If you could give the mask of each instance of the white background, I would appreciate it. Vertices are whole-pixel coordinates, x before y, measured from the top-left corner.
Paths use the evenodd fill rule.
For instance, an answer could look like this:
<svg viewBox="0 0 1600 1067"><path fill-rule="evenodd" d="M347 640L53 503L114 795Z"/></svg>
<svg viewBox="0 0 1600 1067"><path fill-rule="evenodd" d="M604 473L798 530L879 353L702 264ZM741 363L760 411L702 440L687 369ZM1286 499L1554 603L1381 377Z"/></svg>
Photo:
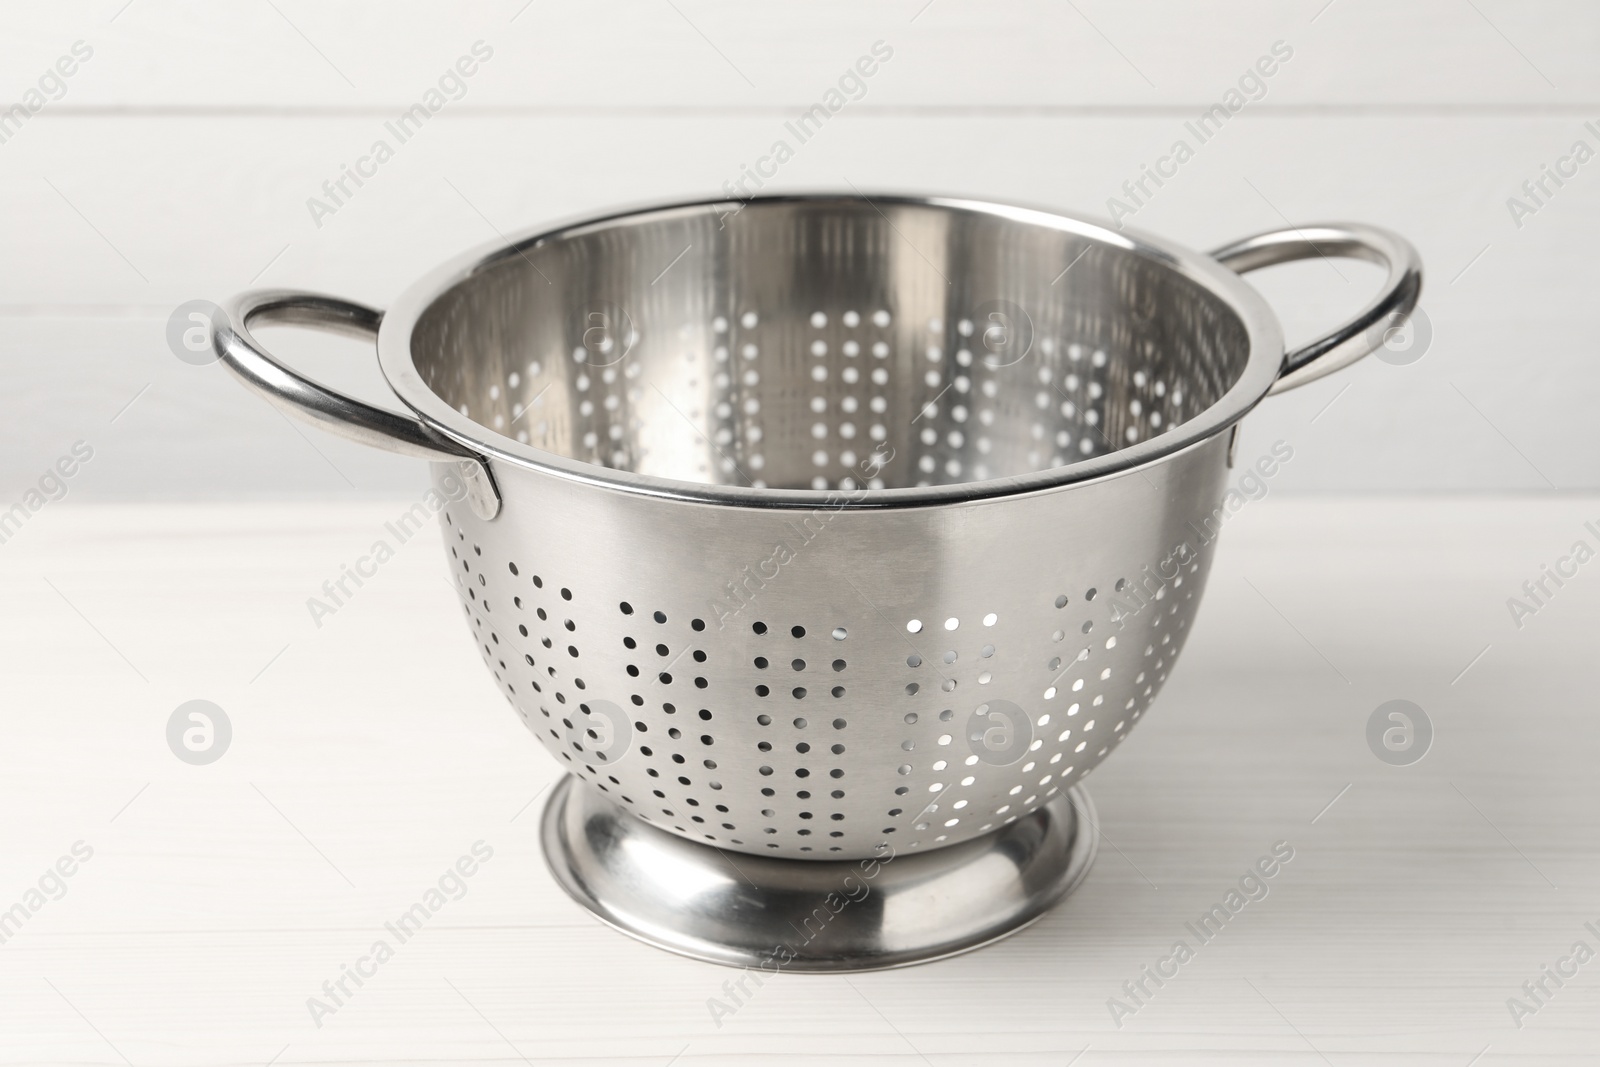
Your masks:
<svg viewBox="0 0 1600 1067"><path fill-rule="evenodd" d="M72 489L82 500L380 496L422 485L420 467L317 435L314 448L217 368L180 364L163 339L167 316L183 300L222 297L252 285L317 289L381 306L440 259L508 232L634 202L714 195L879 39L895 49L866 92L804 145L768 187L947 192L1105 216L1110 198L1278 40L1294 49L1260 100L1247 105L1131 222L1199 249L1292 222L1347 219L1391 226L1419 246L1427 269L1423 306L1435 328L1432 349L1414 366L1367 364L1264 406L1247 423L1246 452L1288 438L1298 449L1281 491L1581 490L1600 484L1593 416L1600 393L1592 304L1600 279L1600 161L1591 163L1518 229L1505 201L1571 146L1600 115L1600 7L1575 1L1512 4L1494 0L1103 3L817 3L802 5L623 3L219 3L9 3L0 48L0 104L16 100L78 39L95 48L66 90L0 149L0 367L0 489L14 496L80 437L99 450ZM495 55L348 205L317 228L305 203L480 38ZM1298 340L1358 306L1378 282L1366 265L1318 262L1255 275ZM362 346L290 333L273 340L286 357L377 399L385 388Z"/></svg>
<svg viewBox="0 0 1600 1067"><path fill-rule="evenodd" d="M580 4L99 1L0 5L0 109L82 39L95 55L0 152L0 509L81 439L95 456L0 552L0 912L79 839L96 855L0 949L0 1064L420 1064L1068 1066L1159 1063L1587 1065L1600 1041L1600 960L1517 1027L1506 1003L1600 919L1599 563L1589 562L1518 628L1506 604L1600 520L1598 159L1518 229L1505 202L1600 119L1600 6L1575 0L991 3L967 0L778 4L675 0ZM541 800L560 769L508 710L466 633L433 536L418 538L320 628L305 605L423 491L422 466L293 426L215 367L181 363L164 338L175 306L260 285L317 289L382 306L439 260L504 233L633 202L713 195L879 39L895 56L768 187L956 193L1093 214L1279 39L1295 56L1132 222L1200 250L1292 222L1348 219L1392 227L1420 247L1433 346L1409 366L1372 360L1263 404L1244 424L1246 461L1285 439L1296 455L1226 528L1192 640L1150 716L1088 783L1100 811L1100 857L1081 889L1027 932L953 961L852 978L783 975L719 1028L707 1008L732 973L642 946L599 925L547 876L536 836ZM1280 838L1298 853L1262 900L1119 1029L1106 1005ZM337 1015L316 1027L306 1004L479 838L496 858ZM480 38L495 56L336 216L315 227L305 202ZM1253 275L1298 340L1350 313L1378 284L1373 268L1317 261ZM278 330L265 335L288 358L370 398L385 392L367 346ZM1415 701L1433 721L1434 742L1420 763L1391 767L1368 748L1368 718L1391 699ZM165 738L174 708L199 697L226 709L233 745L208 767L179 762Z"/></svg>

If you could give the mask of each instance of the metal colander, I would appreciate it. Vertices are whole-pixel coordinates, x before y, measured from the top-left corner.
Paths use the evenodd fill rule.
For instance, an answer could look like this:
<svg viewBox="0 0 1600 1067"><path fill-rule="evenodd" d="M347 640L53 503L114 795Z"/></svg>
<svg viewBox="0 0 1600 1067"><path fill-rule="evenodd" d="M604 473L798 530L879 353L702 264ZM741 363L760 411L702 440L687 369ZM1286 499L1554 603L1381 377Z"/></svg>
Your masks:
<svg viewBox="0 0 1600 1067"><path fill-rule="evenodd" d="M528 236L462 257L410 289L387 315L309 293L254 293L234 299L214 341L228 367L276 403L358 439L433 460L436 485L465 477L471 497L441 514L451 571L474 641L514 711L568 772L635 816L676 835L731 851L815 861L932 850L994 831L1053 801L1106 757L1149 708L1181 652L1206 582L1234 424L1262 397L1360 358L1413 306L1421 283L1414 252L1398 236L1354 225L1308 227L1255 237L1207 256L1058 214L956 200L815 196L694 204L628 213ZM1315 255L1359 256L1388 265L1384 289L1350 324L1286 357L1274 316L1234 271ZM405 416L330 393L271 359L248 328L270 318L371 333Z"/></svg>

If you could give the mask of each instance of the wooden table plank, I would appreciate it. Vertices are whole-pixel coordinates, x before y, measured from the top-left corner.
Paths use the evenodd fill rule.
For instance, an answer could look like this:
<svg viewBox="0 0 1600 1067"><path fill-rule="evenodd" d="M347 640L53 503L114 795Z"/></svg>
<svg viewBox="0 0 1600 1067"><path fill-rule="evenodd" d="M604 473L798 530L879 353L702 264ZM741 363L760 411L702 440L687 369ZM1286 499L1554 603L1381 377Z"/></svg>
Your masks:
<svg viewBox="0 0 1600 1067"><path fill-rule="evenodd" d="M1193 640L1153 713L1090 782L1106 835L1092 876L1067 903L1022 936L954 961L857 978L780 976L718 1027L706 1008L731 973L640 946L590 921L547 878L535 838L540 794L557 772L498 698L461 626L432 533L404 547L345 609L315 628L303 603L404 504L51 505L0 551L0 676L6 680L0 806L9 815L0 871L0 910L10 906L80 839L95 853L0 949L0 1064L496 1063L603 1064L845 1063L1028 1064L1103 1063L1471 1063L1588 1063L1600 1039L1600 962L1586 965L1517 1029L1505 1004L1579 938L1599 949L1600 819L1594 640L1600 629L1600 571L1586 568L1517 631L1504 602L1600 517L1595 497L1270 499L1231 520ZM1255 901L1118 1028L1106 1005L1280 839L1296 854ZM305 1005L478 840L495 850L455 899L318 1028ZM1386 766L1368 750L1363 729L1374 707L1398 696L1422 705L1437 730L1432 752L1411 767ZM174 759L163 734L173 708L194 697L218 702L234 723L233 746L218 763L198 768Z"/></svg>

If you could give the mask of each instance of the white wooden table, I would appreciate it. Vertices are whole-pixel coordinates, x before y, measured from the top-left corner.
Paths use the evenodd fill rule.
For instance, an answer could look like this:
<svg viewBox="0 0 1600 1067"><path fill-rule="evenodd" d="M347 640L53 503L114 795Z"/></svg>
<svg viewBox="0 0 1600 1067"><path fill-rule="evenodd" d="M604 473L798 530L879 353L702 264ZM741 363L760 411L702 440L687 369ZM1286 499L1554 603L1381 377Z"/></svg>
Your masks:
<svg viewBox="0 0 1600 1067"><path fill-rule="evenodd" d="M1089 783L1104 823L1099 861L1083 888L1037 926L997 946L944 963L851 978L780 976L717 1026L706 1006L732 973L641 946L592 922L546 876L536 839L540 797L557 772L497 694L465 634L432 532L411 542L319 630L304 603L369 545L406 503L102 506L48 505L0 550L0 671L5 743L0 761L0 910L21 903L0 949L0 1062L8 1064L526 1063L547 1064L941 1064L1330 1063L1591 1064L1600 1051L1600 961L1589 962L1516 1027L1506 1002L1580 940L1599 950L1600 833L1599 562L1589 562L1517 630L1505 602L1581 537L1600 514L1596 498L1524 496L1420 501L1265 499L1231 520L1193 639L1153 713ZM1280 839L1296 852L1270 885L1118 1028L1107 1007L1244 873ZM306 1006L479 840L494 850L465 886L318 1026ZM1368 715L1394 697L1417 702L1437 732L1427 758L1404 768L1381 763L1364 740ZM206 767L180 762L167 747L166 724L177 705L198 697L225 708L234 732L226 755ZM54 899L28 892L79 841L92 850Z"/></svg>

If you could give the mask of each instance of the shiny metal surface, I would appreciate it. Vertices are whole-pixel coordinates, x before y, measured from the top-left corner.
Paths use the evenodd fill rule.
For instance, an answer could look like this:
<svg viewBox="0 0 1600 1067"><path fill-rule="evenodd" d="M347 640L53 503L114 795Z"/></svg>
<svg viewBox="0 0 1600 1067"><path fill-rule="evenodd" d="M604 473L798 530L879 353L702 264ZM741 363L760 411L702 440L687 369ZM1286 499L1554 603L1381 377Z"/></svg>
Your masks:
<svg viewBox="0 0 1600 1067"><path fill-rule="evenodd" d="M716 415L723 404L760 402L761 377L773 368L772 338L788 360L796 349L785 327L818 314L788 308L758 336L737 337L740 356L753 344L762 366L729 372L715 399L700 395L720 374L703 363L674 366L665 349L690 341L714 359L719 321L730 339L761 327L760 311L684 319L740 290L765 291L784 302L811 287L850 303L833 327L847 326L850 312L869 333L891 305L867 312L852 306L886 289L904 312L882 337L847 336L833 352L885 343L887 363L821 367L837 379L824 389L859 408L868 385L947 397L962 368L1006 369L1026 361L1072 362L1044 350L1050 323L1069 315L1078 334L1113 328L1136 348L1163 342L1162 361L1227 376L1214 331L1243 328L1250 342L1244 368L1213 404L1143 394L1139 383L1112 385L1093 364L1077 364L1059 411L1026 421L1027 444L993 434L939 433L966 404L946 403L946 416L913 396L874 395L926 415L915 435L923 471L848 502L847 507L942 502L1070 484L1168 455L1229 426L1271 388L1283 359L1276 321L1255 293L1212 259L1152 238L1049 212L955 199L807 196L693 204L631 212L519 237L459 257L410 288L383 319L379 355L389 382L430 432L484 456L635 490L767 507L808 507L822 501L833 461L869 452L837 444L819 471L793 459L783 483L762 472L773 446L739 455L772 421ZM1418 294L1415 252L1400 237L1374 228L1339 224L1265 234L1231 247L1254 257L1349 254L1392 264L1389 285L1360 316L1297 354L1346 362L1382 343L1382 329L1362 329L1377 307L1390 327L1408 312ZM279 404L330 426L340 412L363 430L393 416L327 390L283 365L250 339L229 366ZM998 384L987 413L1015 427L1043 401L1018 381ZM631 462L618 441L663 434L676 461ZM264 300L350 306L312 293L251 293L228 305L236 329L245 325L244 304ZM1217 319L1172 342L1170 324L1214 313ZM369 441L392 449L409 435L384 425ZM639 388L648 366L661 371L647 389L626 387L615 375L631 371ZM473 349L445 370L427 350ZM929 320L932 339L917 335L922 303L949 321ZM915 356L935 349L946 366L918 369ZM673 277L701 281L716 295L674 288ZM817 427L788 407L798 438ZM878 425L892 444L890 424L850 420L853 432ZM434 340L413 343L425 315ZM997 465L980 453L1010 443ZM849 469L838 482L863 482L862 471ZM686 420L674 435L663 415ZM657 271L656 252L677 249ZM536 432L553 452L528 445Z"/></svg>
<svg viewBox="0 0 1600 1067"><path fill-rule="evenodd" d="M1240 417L1273 384L1283 356L1278 324L1255 291L1208 257L1064 216L964 201L816 196L756 199L732 214L727 204L683 205L582 223L461 258L406 291L386 316L378 346L385 376L429 426L503 461L639 491L764 507L816 507L833 489L872 488L853 508L938 503L1065 485L1138 465L1201 441ZM903 460L883 473L864 470L884 448Z"/></svg>
<svg viewBox="0 0 1600 1067"><path fill-rule="evenodd" d="M253 315L370 331L376 313L341 302L282 292L238 297L215 343L230 367L276 402L384 446L491 469L498 505L443 513L453 577L481 653L524 723L570 770L646 821L717 847L799 859L864 858L884 846L925 851L981 836L1050 802L1103 759L1145 712L1168 675L1196 611L1220 523L1227 429L1279 379L1282 337L1262 301L1231 271L1204 256L1059 215L969 202L817 196L669 207L582 223L464 258L411 289L378 327L383 370L420 423L339 397L277 364L248 333ZM1243 269L1330 250L1385 260L1401 268L1381 306L1416 299L1405 242L1380 231L1345 225L1259 236L1223 251ZM1345 358L1364 342L1348 325L1330 335L1320 358Z"/></svg>
<svg viewBox="0 0 1600 1067"><path fill-rule="evenodd" d="M1274 395L1327 375L1371 353L1386 331L1403 323L1420 296L1422 278L1420 257L1409 243L1380 228L1345 223L1312 225L1257 235L1210 252L1214 259L1242 274L1259 268L1316 257L1358 258L1384 266L1389 273L1378 293L1350 320L1285 355L1283 371L1267 395Z"/></svg>
<svg viewBox="0 0 1600 1067"><path fill-rule="evenodd" d="M1035 921L1082 880L1092 864L1096 838L1093 810L1081 787L991 834L931 853L907 855L888 848L868 859L804 864L732 854L700 846L642 823L569 778L561 781L547 803L542 823L544 853L553 875L574 899L612 927L653 945L704 961L752 969L758 981L779 973L859 971L898 967L969 951L1016 932Z"/></svg>
<svg viewBox="0 0 1600 1067"><path fill-rule="evenodd" d="M718 506L614 490L501 464L497 473L506 504L492 523L454 507L442 513L454 583L480 653L523 723L573 773L647 822L719 848L800 859L864 858L886 843L906 853L977 837L1044 805L1094 768L1144 715L1176 661L1199 603L1222 515L1226 438L1220 435L1140 472L1054 491L929 508L787 510Z"/></svg>
<svg viewBox="0 0 1600 1067"><path fill-rule="evenodd" d="M1143 717L1171 671L1196 613L1221 524L1231 428L1279 381L1302 381L1373 348L1418 295L1415 255L1400 237L1359 226L1326 226L1259 236L1221 251L1242 270L1311 254L1355 254L1390 264L1390 283L1369 309L1285 362L1281 331L1261 298L1214 259L1065 216L963 201L817 196L675 206L577 224L462 257L411 288L379 325L379 364L417 422L348 402L281 366L251 340L244 320L266 308L338 323L342 308L291 294L239 297L215 343L233 370L278 403L387 446L433 448L439 488L463 458L483 471L497 506L450 507L441 514L451 571L474 642L520 720L576 779L640 821L695 844L777 860L850 861L944 850L1000 834L1058 803Z"/></svg>
<svg viewBox="0 0 1600 1067"><path fill-rule="evenodd" d="M493 518L499 508L499 497L485 461L477 452L430 430L417 421L332 391L288 368L268 353L252 334L251 324L277 323L308 326L352 337L376 337L383 313L363 305L317 294L287 290L261 290L234 296L223 309L228 321L212 323L212 346L222 363L253 391L287 413L352 440L398 454L454 464L467 485L471 506L482 518Z"/></svg>

